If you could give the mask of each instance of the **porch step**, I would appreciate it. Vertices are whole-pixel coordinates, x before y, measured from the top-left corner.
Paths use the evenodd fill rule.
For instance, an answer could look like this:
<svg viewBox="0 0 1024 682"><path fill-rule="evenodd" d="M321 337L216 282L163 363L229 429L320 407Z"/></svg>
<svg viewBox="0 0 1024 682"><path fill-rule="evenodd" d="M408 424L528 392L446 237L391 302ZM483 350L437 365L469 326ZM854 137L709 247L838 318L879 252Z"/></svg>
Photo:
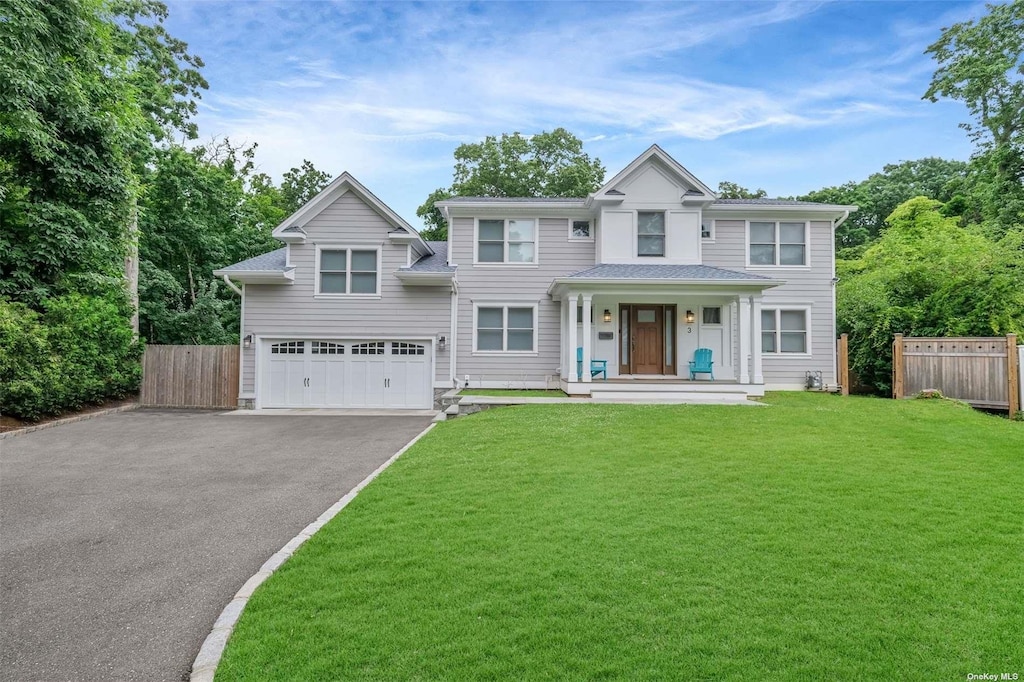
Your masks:
<svg viewBox="0 0 1024 682"><path fill-rule="evenodd" d="M596 397L600 393L618 393L622 392L637 393L669 393L673 394L686 393L726 393L746 396L748 392L741 385L734 382L679 382L657 381L646 382L638 381L606 381L595 380L589 384L591 394Z"/></svg>
<svg viewBox="0 0 1024 682"><path fill-rule="evenodd" d="M593 391L591 398L592 402L599 403L611 402L618 403L697 404L737 404L754 405L759 404L748 400L746 391L738 391L697 392L693 391L657 391L645 390L641 391L621 390L619 391Z"/></svg>

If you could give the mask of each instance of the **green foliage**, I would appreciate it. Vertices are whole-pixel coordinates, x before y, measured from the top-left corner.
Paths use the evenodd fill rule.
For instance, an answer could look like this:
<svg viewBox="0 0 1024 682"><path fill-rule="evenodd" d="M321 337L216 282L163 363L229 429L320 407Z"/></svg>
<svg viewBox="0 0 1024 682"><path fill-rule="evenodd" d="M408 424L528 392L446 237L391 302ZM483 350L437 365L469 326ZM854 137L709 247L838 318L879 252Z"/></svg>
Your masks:
<svg viewBox="0 0 1024 682"><path fill-rule="evenodd" d="M0 412L23 419L35 419L111 398L121 398L136 390L141 376L140 358L143 347L135 340L129 321L129 308L127 302L116 297L86 296L75 293L45 300L43 314L35 312L23 304L0 300Z"/></svg>
<svg viewBox="0 0 1024 682"><path fill-rule="evenodd" d="M331 179L330 175L315 168L312 162L304 159L300 167L294 167L284 173L280 189L281 200L280 205L286 216L294 212L313 198L325 187L330 183Z"/></svg>
<svg viewBox="0 0 1024 682"><path fill-rule="evenodd" d="M945 203L965 193L968 164L959 161L930 157L917 160L885 165L881 172L874 173L859 183L851 181L839 186L828 187L800 196L798 200L847 205L856 205L860 207L836 230L836 248L841 250L860 247L877 239L884 229L886 220L899 204L914 197L925 196ZM846 252L845 257L853 256L857 252Z"/></svg>
<svg viewBox="0 0 1024 682"><path fill-rule="evenodd" d="M584 152L581 140L563 128L526 137L518 132L486 137L483 142L462 144L454 151L455 161L452 186L433 191L417 210L417 215L424 220L424 238L446 239L446 225L440 211L434 207L434 202L453 196L516 197L583 197L599 188L604 178L605 170L598 159L592 159Z"/></svg>
<svg viewBox="0 0 1024 682"><path fill-rule="evenodd" d="M720 198L727 199L754 199L767 197L767 191L763 189L750 190L735 183L727 181L723 181L719 183L717 194Z"/></svg>
<svg viewBox="0 0 1024 682"><path fill-rule="evenodd" d="M884 393L891 389L891 344L894 333L921 336L988 336L1024 332L1024 237L1016 230L999 242L993 242L978 231L961 229L956 219L942 216L941 203L919 196L900 205L888 219L890 227L858 260L836 263L840 280L838 287L838 331L850 333L850 363L862 383Z"/></svg>

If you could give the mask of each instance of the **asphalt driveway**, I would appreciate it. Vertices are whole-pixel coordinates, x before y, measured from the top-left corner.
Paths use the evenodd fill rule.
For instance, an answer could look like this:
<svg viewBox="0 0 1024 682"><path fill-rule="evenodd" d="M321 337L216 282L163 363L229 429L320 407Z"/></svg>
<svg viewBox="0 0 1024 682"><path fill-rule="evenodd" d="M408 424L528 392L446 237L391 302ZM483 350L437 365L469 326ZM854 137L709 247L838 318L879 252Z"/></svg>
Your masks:
<svg viewBox="0 0 1024 682"><path fill-rule="evenodd" d="M217 413L140 410L59 426L0 441L0 680L179 680L187 678L191 663L221 609L266 559L428 425L430 417L360 416L224 416Z"/></svg>

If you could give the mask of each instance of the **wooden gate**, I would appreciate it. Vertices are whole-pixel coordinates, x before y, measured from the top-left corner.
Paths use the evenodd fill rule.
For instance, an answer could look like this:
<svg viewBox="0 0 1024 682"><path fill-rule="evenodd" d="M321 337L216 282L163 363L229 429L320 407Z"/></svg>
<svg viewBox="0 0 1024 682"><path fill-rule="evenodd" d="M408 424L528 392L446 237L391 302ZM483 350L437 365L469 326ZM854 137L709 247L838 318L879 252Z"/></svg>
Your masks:
<svg viewBox="0 0 1024 682"><path fill-rule="evenodd" d="M1016 336L975 338L910 338L897 333L893 346L893 398L913 396L924 390L934 389L949 397L967 402L977 407L1008 410L1011 417L1019 410L1019 375Z"/></svg>
<svg viewBox="0 0 1024 682"><path fill-rule="evenodd" d="M193 346L151 345L146 347L143 363L143 376L139 402L142 406L161 407L237 408L239 376L239 349L238 345L212 346Z"/></svg>

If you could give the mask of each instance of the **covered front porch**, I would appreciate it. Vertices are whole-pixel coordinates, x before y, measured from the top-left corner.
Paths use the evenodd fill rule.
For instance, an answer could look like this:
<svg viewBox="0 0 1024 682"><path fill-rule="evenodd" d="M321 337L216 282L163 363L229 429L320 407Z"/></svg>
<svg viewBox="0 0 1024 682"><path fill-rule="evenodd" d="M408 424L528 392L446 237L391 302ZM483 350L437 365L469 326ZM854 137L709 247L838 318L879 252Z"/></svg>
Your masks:
<svg viewBox="0 0 1024 682"><path fill-rule="evenodd" d="M560 378L562 389L570 395L590 395L595 399L649 396L654 400L699 396L707 399L761 396L764 392L761 353L761 313L763 290L781 283L777 280L701 266L688 266L688 277L624 278L613 280L572 276L556 281L551 288L552 297L560 302ZM691 377L690 366L700 348L713 364ZM644 266L662 276L667 266Z"/></svg>

